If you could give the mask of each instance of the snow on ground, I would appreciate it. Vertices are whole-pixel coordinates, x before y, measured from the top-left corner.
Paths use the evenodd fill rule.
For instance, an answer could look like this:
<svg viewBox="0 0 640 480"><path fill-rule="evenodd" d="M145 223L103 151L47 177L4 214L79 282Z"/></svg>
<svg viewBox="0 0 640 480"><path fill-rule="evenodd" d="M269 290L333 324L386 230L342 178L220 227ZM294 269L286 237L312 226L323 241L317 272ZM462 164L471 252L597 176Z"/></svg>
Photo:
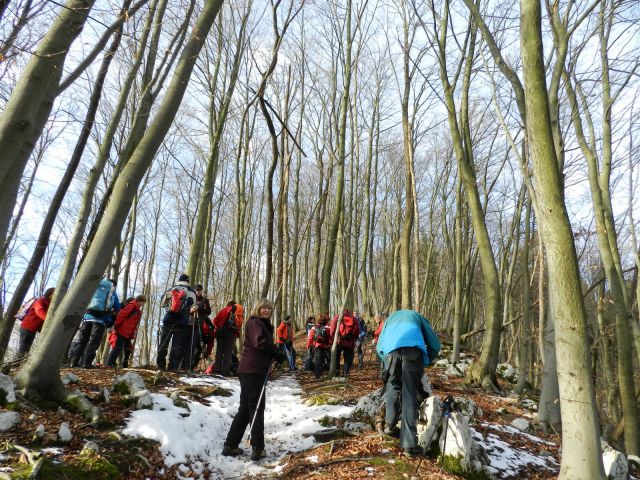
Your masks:
<svg viewBox="0 0 640 480"><path fill-rule="evenodd" d="M317 421L327 415L334 417L349 416L354 407L325 405L317 406L305 406L301 400L302 389L293 377L283 377L268 383L265 416L265 439L267 458L258 463L250 462L251 447L246 443L249 427L240 446L246 452L237 458L221 456L224 441L239 404L240 387L237 379L212 378L181 378L183 382L193 385L218 385L233 392L230 397L213 396L208 398L212 405L206 406L196 402L188 402L189 410L175 406L167 396L160 394L152 394L153 410L140 410L133 412L124 430L127 435L140 436L158 441L167 465L179 464L182 472L188 476L190 468L198 477L207 469L212 472L211 478L231 479L267 472L274 467L278 471L277 460L289 453L311 448L316 442L312 436L304 436L324 428Z"/></svg>
<svg viewBox="0 0 640 480"><path fill-rule="evenodd" d="M521 471L532 468L542 468L556 472L559 470L559 463L552 457L542 457L526 450L514 447L500 439L497 435L490 433L485 437L479 432L472 428L473 436L476 441L483 447L490 461L488 470L497 478L522 478ZM509 426L495 424L483 423L482 425L498 431L506 432L512 435L520 435L534 442L551 445L556 445L539 438L520 431Z"/></svg>

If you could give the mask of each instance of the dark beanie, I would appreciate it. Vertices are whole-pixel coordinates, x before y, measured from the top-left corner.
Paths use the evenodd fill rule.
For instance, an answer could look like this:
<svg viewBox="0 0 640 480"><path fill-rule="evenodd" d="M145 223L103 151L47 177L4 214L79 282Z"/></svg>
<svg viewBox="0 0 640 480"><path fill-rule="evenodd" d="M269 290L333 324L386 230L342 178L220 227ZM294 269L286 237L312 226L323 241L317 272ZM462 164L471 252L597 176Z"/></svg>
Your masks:
<svg viewBox="0 0 640 480"><path fill-rule="evenodd" d="M178 281L182 281L189 282L189 276L186 274L181 274L179 277Z"/></svg>

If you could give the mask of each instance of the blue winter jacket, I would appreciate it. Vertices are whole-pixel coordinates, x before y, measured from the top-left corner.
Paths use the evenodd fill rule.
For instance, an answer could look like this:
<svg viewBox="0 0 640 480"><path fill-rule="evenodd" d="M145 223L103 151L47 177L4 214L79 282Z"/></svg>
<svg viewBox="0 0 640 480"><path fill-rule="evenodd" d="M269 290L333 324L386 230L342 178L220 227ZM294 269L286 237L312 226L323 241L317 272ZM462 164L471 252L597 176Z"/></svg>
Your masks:
<svg viewBox="0 0 640 480"><path fill-rule="evenodd" d="M423 353L423 358L424 366L429 365L437 356L441 348L441 344L429 322L426 318L417 312L412 310L400 310L395 312L386 319L384 326L379 338L376 349L379 356L384 359L385 356L396 349L406 347L418 347Z"/></svg>

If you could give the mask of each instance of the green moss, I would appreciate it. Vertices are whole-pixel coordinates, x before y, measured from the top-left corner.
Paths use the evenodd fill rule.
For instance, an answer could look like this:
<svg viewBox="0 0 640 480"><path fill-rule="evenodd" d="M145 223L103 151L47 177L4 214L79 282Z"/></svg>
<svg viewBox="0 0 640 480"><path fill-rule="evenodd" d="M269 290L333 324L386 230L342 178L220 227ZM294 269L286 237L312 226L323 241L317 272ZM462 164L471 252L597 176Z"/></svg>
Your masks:
<svg viewBox="0 0 640 480"><path fill-rule="evenodd" d="M310 397L305 400L304 403L309 406L332 405L337 405L342 404L342 400L338 397L324 393L326 394L321 394Z"/></svg>
<svg viewBox="0 0 640 480"><path fill-rule="evenodd" d="M491 477L483 471L478 472L478 471L469 470L462 467L460 463L460 458L451 456L441 456L440 461L443 469L444 469L451 473L459 475L468 480L491 480Z"/></svg>
<svg viewBox="0 0 640 480"><path fill-rule="evenodd" d="M81 414L83 413L81 406L80 400L78 396L73 395L68 397L67 398L64 403L68 411L72 413Z"/></svg>
<svg viewBox="0 0 640 480"><path fill-rule="evenodd" d="M184 408L190 411L187 401L186 401L180 397L176 397L174 401L173 402L175 406L180 408Z"/></svg>
<svg viewBox="0 0 640 480"><path fill-rule="evenodd" d="M20 405L17 401L15 402L11 402L4 405L5 410L18 411L20 410Z"/></svg>
<svg viewBox="0 0 640 480"><path fill-rule="evenodd" d="M318 421L320 424L322 426L326 428L326 427L330 427L334 425L333 423L333 419L331 417L327 416L322 416Z"/></svg>
<svg viewBox="0 0 640 480"><path fill-rule="evenodd" d="M128 395L130 394L130 390L128 385L124 382L119 382L113 386L113 392L116 393L123 395Z"/></svg>
<svg viewBox="0 0 640 480"><path fill-rule="evenodd" d="M376 468L376 474L379 478L383 478L386 480L392 480L409 478L414 473L415 467L411 464L398 457L375 457L367 461L370 465ZM393 459L393 463L388 462Z"/></svg>
<svg viewBox="0 0 640 480"><path fill-rule="evenodd" d="M45 459L38 477L43 479L52 480L117 480L122 478L120 472L114 465L104 458L94 454L84 454L78 456L68 463L54 463L49 459ZM12 467L14 471L11 476L11 480L27 480L32 467L25 463L21 463Z"/></svg>
<svg viewBox="0 0 640 480"><path fill-rule="evenodd" d="M134 405L138 402L136 398L132 396L127 394L128 395L124 395L120 400L120 403L127 407Z"/></svg>

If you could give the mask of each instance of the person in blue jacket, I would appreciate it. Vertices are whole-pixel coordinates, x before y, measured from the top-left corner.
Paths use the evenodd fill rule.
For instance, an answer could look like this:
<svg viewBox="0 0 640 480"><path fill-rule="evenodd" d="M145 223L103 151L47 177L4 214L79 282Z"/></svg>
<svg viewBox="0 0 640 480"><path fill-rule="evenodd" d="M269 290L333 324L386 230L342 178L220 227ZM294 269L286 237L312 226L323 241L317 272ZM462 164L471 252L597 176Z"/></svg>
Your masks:
<svg viewBox="0 0 640 480"><path fill-rule="evenodd" d="M418 400L422 393L421 381L424 370L437 356L441 347L438 337L425 317L413 310L399 310L390 315L386 320L378 341L376 351L383 361L382 377L385 382L386 422L385 434L393 435L397 434L396 423L401 416L400 445L406 454L413 456L423 453L417 443L417 434Z"/></svg>
<svg viewBox="0 0 640 480"><path fill-rule="evenodd" d="M115 318L121 306L116 290L117 283L116 279L103 279L98 285L83 317L82 323L73 340L69 354L72 367L93 368L93 363L105 330L113 325Z"/></svg>

